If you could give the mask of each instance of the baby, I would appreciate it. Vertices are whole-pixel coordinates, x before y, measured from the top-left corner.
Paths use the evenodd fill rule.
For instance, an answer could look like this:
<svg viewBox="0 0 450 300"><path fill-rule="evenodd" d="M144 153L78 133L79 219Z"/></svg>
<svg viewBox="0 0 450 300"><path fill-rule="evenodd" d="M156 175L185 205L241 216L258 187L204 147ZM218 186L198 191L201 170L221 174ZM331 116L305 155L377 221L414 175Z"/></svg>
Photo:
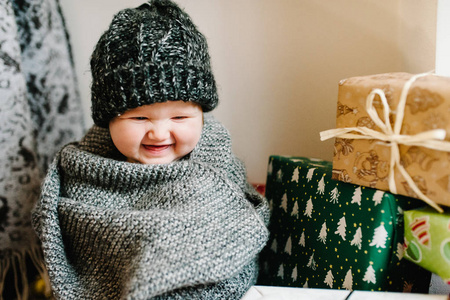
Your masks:
<svg viewBox="0 0 450 300"><path fill-rule="evenodd" d="M267 225L269 214L267 201L247 183L244 165L232 154L230 137L227 130L209 114L219 103L205 38L197 29L187 14L169 0L154 0L135 8L122 10L114 17L108 30L101 37L91 57L92 83L92 116L95 124L80 142L67 145L58 153L48 171L39 201L33 213L33 224L41 240L46 264L55 298L63 299L240 299L256 280L258 272L257 256L268 239Z"/></svg>
<svg viewBox="0 0 450 300"><path fill-rule="evenodd" d="M203 114L201 106L192 102L185 102L180 101L171 101L146 105L131 109L116 117L110 122L109 129L112 140L117 149L126 157L128 162L137 162L145 164L163 164L178 160L189 154L195 147L200 139L203 125Z"/></svg>

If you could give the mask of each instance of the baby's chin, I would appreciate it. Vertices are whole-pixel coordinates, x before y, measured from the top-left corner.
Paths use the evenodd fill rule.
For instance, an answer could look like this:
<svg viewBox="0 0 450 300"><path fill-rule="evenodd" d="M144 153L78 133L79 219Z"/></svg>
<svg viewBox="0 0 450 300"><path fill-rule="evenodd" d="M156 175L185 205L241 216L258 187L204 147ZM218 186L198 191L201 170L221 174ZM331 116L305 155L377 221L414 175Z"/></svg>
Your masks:
<svg viewBox="0 0 450 300"><path fill-rule="evenodd" d="M178 160L178 158L168 157L158 157L154 158L145 158L139 159L129 158L128 157L126 161L131 163L144 164L150 165L157 164L168 164Z"/></svg>

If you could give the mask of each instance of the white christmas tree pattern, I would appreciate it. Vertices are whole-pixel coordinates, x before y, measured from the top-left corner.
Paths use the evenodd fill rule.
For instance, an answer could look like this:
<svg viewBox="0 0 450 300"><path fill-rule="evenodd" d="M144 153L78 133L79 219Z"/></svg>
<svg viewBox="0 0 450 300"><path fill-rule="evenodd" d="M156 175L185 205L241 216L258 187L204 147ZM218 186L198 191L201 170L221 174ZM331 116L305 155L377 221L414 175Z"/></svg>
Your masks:
<svg viewBox="0 0 450 300"><path fill-rule="evenodd" d="M324 177L322 177L318 184L317 193L317 194L321 194L323 195L325 190L325 186Z"/></svg>
<svg viewBox="0 0 450 300"><path fill-rule="evenodd" d="M288 194L284 193L281 200L282 200L280 206L280 207L284 209L284 210L287 214L287 204L288 202L287 195Z"/></svg>
<svg viewBox="0 0 450 300"><path fill-rule="evenodd" d="M308 182L312 179L314 172L316 168L310 168L309 170L308 168L307 177L306 175L307 181Z"/></svg>
<svg viewBox="0 0 450 300"><path fill-rule="evenodd" d="M369 245L371 246L375 246L378 248L385 248L386 246L386 242L388 235L388 233L384 227L382 223L381 225L374 230L374 235L372 241Z"/></svg>
<svg viewBox="0 0 450 300"><path fill-rule="evenodd" d="M338 200L340 193L341 192L339 192L337 187L335 187L330 193L331 198L330 201L331 202L336 204L337 202L338 204Z"/></svg>
<svg viewBox="0 0 450 300"><path fill-rule="evenodd" d="M325 221L322 225L319 235L317 239L319 241L320 241L325 244L326 242L327 234L327 230L326 223Z"/></svg>
<svg viewBox="0 0 450 300"><path fill-rule="evenodd" d="M380 190L377 190L374 194L373 198L371 199L374 201L374 205L376 206L381 203L382 199L383 201L384 192Z"/></svg>
<svg viewBox="0 0 450 300"><path fill-rule="evenodd" d="M404 255L405 248L403 244L401 243L397 243L397 251L396 255L399 260L402 260Z"/></svg>
<svg viewBox="0 0 450 300"><path fill-rule="evenodd" d="M296 216L298 220L299 215L298 214L298 202L296 201L295 200L294 204L291 214L291 216Z"/></svg>
<svg viewBox="0 0 450 300"><path fill-rule="evenodd" d="M296 281L298 276L297 271L297 266L295 266L292 272L291 277L294 283Z"/></svg>
<svg viewBox="0 0 450 300"><path fill-rule="evenodd" d="M283 279L284 279L284 267L282 263L279 267L278 271L277 276Z"/></svg>
<svg viewBox="0 0 450 300"><path fill-rule="evenodd" d="M291 158L291 161L296 163L299 162L303 162L308 161L303 158Z"/></svg>
<svg viewBox="0 0 450 300"><path fill-rule="evenodd" d="M307 265L307 267L311 268L312 270L316 270L316 263L314 259L314 252L310 257L309 261Z"/></svg>
<svg viewBox="0 0 450 300"><path fill-rule="evenodd" d="M356 245L357 246L359 250L361 250L362 244L362 234L361 227L358 227L355 233L351 242L352 247L354 245Z"/></svg>
<svg viewBox="0 0 450 300"><path fill-rule="evenodd" d="M403 219L404 211L400 206L398 207L397 208L397 215L396 220L398 224L402 224L403 223Z"/></svg>
<svg viewBox="0 0 450 300"><path fill-rule="evenodd" d="M275 238L273 241L270 249L274 252L277 253L278 250L276 249L278 248L277 241Z"/></svg>
<svg viewBox="0 0 450 300"><path fill-rule="evenodd" d="M268 168L268 175L272 175L273 170L272 159L269 163Z"/></svg>
<svg viewBox="0 0 450 300"><path fill-rule="evenodd" d="M283 174L282 170L280 169L277 173L277 180L278 182L282 182Z"/></svg>
<svg viewBox="0 0 450 300"><path fill-rule="evenodd" d="M290 235L286 243L285 247L284 252L289 254L290 256L292 253L292 242L291 237Z"/></svg>
<svg viewBox="0 0 450 300"><path fill-rule="evenodd" d="M308 284L308 280L306 280L304 286L303 284L303 288L308 288L309 287Z"/></svg>
<svg viewBox="0 0 450 300"><path fill-rule="evenodd" d="M352 200L351 203L355 203L359 205L360 207L361 205L361 199L362 191L360 186L357 188L356 188L353 194Z"/></svg>
<svg viewBox="0 0 450 300"><path fill-rule="evenodd" d="M269 205L270 212L271 211L273 211L273 199L268 199Z"/></svg>
<svg viewBox="0 0 450 300"><path fill-rule="evenodd" d="M333 287L333 283L334 277L331 270L330 269L327 273L326 277L325 278L324 283L325 283L331 288Z"/></svg>
<svg viewBox="0 0 450 300"><path fill-rule="evenodd" d="M363 282L364 281L368 283L372 283L375 284L376 282L375 270L373 269L372 265L369 265L367 269L363 278Z"/></svg>
<svg viewBox="0 0 450 300"><path fill-rule="evenodd" d="M299 246L300 245L304 247L306 246L305 239L305 234L306 233L302 232L299 242Z"/></svg>
<svg viewBox="0 0 450 300"><path fill-rule="evenodd" d="M294 181L298 183L299 177L299 170L297 166L294 170L293 175L291 181L294 182Z"/></svg>
<svg viewBox="0 0 450 300"><path fill-rule="evenodd" d="M344 241L346 240L346 220L344 216L338 221L338 226L336 232L335 230L335 234L337 234L341 236Z"/></svg>
<svg viewBox="0 0 450 300"><path fill-rule="evenodd" d="M350 268L347 272L342 286L344 289L352 291L353 289L353 280L352 271Z"/></svg>
<svg viewBox="0 0 450 300"><path fill-rule="evenodd" d="M307 202L306 207L304 213L304 215L309 217L310 218L312 217L313 203L311 198L311 196Z"/></svg>

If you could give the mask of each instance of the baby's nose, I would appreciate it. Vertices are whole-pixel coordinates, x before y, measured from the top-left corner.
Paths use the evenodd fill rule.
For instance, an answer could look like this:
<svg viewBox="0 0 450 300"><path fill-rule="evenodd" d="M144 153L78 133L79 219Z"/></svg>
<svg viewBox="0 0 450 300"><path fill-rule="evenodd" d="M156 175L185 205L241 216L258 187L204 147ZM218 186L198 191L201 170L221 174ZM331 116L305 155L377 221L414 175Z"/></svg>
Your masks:
<svg viewBox="0 0 450 300"><path fill-rule="evenodd" d="M163 124L159 123L161 124L154 124L150 130L148 131L148 135L150 139L156 140L158 141L162 141L166 139L170 136L170 131L167 125Z"/></svg>

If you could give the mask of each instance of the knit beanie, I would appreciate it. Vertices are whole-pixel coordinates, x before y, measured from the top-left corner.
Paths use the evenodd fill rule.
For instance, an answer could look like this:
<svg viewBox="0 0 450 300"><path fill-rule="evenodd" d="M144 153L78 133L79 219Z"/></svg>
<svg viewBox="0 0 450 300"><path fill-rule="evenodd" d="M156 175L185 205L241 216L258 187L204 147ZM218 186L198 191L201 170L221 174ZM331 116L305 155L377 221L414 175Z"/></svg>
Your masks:
<svg viewBox="0 0 450 300"><path fill-rule="evenodd" d="M129 109L149 104L178 100L189 101L199 104L205 113L212 110L218 105L218 99L215 81L211 68L206 39L198 30L188 15L174 3L168 0L152 0L136 8L124 9L115 15L108 30L101 36L94 50L91 59L92 84L91 88L92 106L92 117L96 125L107 128L113 118Z"/></svg>

